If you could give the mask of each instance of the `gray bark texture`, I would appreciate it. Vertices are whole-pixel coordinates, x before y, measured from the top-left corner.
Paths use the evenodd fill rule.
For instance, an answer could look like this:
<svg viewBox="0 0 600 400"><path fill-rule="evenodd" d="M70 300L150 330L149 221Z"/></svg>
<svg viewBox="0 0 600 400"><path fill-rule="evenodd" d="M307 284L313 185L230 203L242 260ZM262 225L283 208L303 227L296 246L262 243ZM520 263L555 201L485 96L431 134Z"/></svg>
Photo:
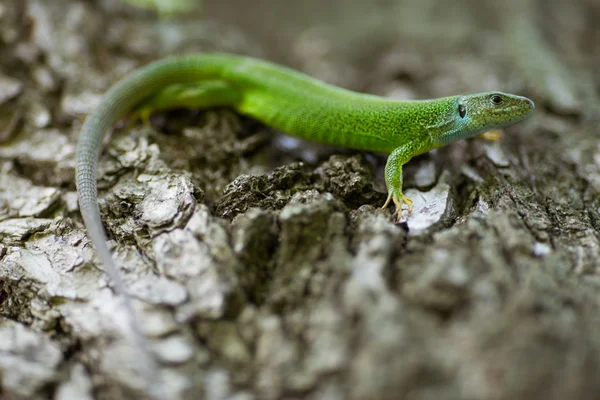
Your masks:
<svg viewBox="0 0 600 400"><path fill-rule="evenodd" d="M559 1L400 0L354 1L205 1L198 9L168 19L117 0L1 0L0 5L0 377L1 399L148 399L120 296L115 295L83 227L74 186L74 155L81 121L110 85L136 67L167 55L212 50L241 53L281 62L332 83L353 89L399 98L428 98L493 89L529 96L536 102L535 116L506 130L501 141L466 140L413 159L404 169L405 193L414 200L414 213L394 225L390 210L380 209L386 197L382 174L386 155L354 152L292 139L228 110L178 110L154 115L150 126L123 123L107 138L100 162L99 181L102 216L142 329L158 362L167 399L413 399L600 399L600 44L600 4L597 0Z"/></svg>

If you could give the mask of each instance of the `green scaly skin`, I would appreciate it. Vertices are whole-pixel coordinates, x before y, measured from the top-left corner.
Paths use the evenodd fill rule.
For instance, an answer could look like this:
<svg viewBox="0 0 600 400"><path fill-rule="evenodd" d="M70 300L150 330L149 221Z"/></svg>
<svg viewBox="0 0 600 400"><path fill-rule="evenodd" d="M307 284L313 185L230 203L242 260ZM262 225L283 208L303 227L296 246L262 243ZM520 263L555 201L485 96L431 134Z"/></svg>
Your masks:
<svg viewBox="0 0 600 400"><path fill-rule="evenodd" d="M527 98L499 92L488 92L417 101L399 101L355 92L332 86L290 69L253 58L224 54L201 54L169 58L155 62L134 72L119 82L108 91L99 106L87 117L80 134L77 156L76 181L81 211L88 233L119 293L126 294L108 248L98 206L96 183L96 170L103 137L116 121L128 115L146 118L154 111L178 107L201 108L220 106L230 106L240 113L254 118L284 133L306 139L327 144L363 150L390 153L385 169L388 198L384 207L391 202L395 204L397 218L401 213L403 204L407 204L410 214L412 201L402 194L402 166L414 156L460 139L472 137L493 128L503 127L524 119L534 110L534 103Z"/></svg>

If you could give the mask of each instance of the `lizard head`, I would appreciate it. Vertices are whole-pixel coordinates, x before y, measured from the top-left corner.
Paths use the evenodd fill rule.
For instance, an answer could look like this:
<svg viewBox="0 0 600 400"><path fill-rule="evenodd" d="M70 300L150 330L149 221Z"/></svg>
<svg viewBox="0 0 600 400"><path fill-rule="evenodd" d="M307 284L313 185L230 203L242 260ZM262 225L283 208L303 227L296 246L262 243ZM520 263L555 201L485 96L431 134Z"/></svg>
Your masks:
<svg viewBox="0 0 600 400"><path fill-rule="evenodd" d="M441 143L447 144L459 139L472 137L491 129L504 127L515 123L524 119L530 115L534 109L534 103L528 98L500 92L486 92L452 97L448 118L446 128L439 139Z"/></svg>

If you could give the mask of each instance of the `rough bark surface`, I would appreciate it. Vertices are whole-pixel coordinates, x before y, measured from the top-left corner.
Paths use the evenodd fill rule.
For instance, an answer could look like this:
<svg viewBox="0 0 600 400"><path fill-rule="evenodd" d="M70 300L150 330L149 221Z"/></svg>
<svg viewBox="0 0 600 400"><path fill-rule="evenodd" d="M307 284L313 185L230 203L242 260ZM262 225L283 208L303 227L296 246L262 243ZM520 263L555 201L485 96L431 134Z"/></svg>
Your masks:
<svg viewBox="0 0 600 400"><path fill-rule="evenodd" d="M502 140L491 143L478 140L457 143L413 160L404 170L406 194L414 199L414 213L399 224L392 223L391 210L380 210L385 198L382 175L385 156L329 148L286 137L228 110L176 111L154 116L152 125L117 129L107 140L100 165L101 210L114 250L170 399L600 399L600 144L599 137L600 3L591 0L565 2L514 0L483 4L478 1L379 1L360 6L348 1L276 2L208 2L199 13L173 22L114 0L2 0L0 14L0 397L4 399L127 399L147 397L134 350L128 340L121 302L113 293L82 226L74 185L74 153L81 120L112 82L137 66L169 54L208 50L232 51L281 61L338 85L400 98L424 98L495 89L531 96L538 106L534 118L507 130Z"/></svg>

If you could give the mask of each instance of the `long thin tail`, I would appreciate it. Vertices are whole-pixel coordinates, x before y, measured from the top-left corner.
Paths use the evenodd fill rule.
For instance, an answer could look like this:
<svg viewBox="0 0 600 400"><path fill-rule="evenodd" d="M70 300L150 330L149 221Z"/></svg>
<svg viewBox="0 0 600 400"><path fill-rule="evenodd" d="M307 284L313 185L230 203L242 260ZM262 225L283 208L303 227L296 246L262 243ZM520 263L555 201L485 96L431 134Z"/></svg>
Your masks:
<svg viewBox="0 0 600 400"><path fill-rule="evenodd" d="M113 283L116 294L123 299L127 319L134 345L143 361L139 363L143 377L146 381L148 393L157 393L158 369L155 361L150 352L149 345L141 330L134 311L131 298L127 292L124 282L114 261L107 244L107 236L102 224L97 195L97 166L102 140L106 132L119 118L121 111L108 95L102 104L87 117L80 134L77 153L76 180L80 209L89 237L99 255L105 271Z"/></svg>
<svg viewBox="0 0 600 400"><path fill-rule="evenodd" d="M107 131L120 119L149 96L168 85L176 83L184 83L220 77L225 65L230 65L235 58L218 55L201 55L165 59L151 64L134 72L113 86L105 95L100 105L88 115L80 133L77 152L76 181L80 209L89 237L99 255L106 272L114 284L115 292L123 298L125 309L134 338L135 345L143 358L140 364L144 369L150 393L156 393L158 371L154 359L150 354L149 346L138 324L131 300L107 244L107 236L103 226L98 204L97 189L97 167L102 141Z"/></svg>

